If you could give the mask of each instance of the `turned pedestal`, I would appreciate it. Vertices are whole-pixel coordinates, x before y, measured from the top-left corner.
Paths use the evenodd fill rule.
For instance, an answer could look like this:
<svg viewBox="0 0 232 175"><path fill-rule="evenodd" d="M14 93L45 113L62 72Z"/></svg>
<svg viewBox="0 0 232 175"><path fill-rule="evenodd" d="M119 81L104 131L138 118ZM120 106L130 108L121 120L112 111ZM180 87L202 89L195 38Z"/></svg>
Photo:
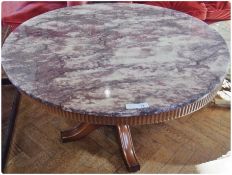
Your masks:
<svg viewBox="0 0 232 175"><path fill-rule="evenodd" d="M140 170L140 165L137 159L134 148L132 139L129 125L116 125L115 128L117 131L119 142L119 144L121 148L123 157L126 165L128 169L128 171L133 172ZM86 136L93 131L98 128L104 126L102 125L97 125L93 124L81 123L81 124L73 128L63 131L61 131L61 138L63 143L69 142L76 141Z"/></svg>

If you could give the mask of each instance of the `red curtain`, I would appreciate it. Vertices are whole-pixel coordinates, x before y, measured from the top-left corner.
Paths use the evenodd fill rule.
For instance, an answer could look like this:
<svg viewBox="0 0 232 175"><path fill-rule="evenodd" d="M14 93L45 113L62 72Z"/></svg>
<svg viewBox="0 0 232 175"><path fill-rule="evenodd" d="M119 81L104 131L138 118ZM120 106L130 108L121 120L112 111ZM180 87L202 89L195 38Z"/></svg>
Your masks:
<svg viewBox="0 0 232 175"><path fill-rule="evenodd" d="M172 1L152 1L148 2L138 2L140 3L154 6L158 6L167 8L183 12L200 19L203 20L205 20L206 19L207 9L204 3L200 2L190 2Z"/></svg>
<svg viewBox="0 0 232 175"><path fill-rule="evenodd" d="M12 30L25 21L33 17L46 12L49 11L67 6L80 5L88 3L88 1L55 1L45 2L41 1L39 2L33 1L29 2L23 1L19 2L15 1L3 1L2 4L2 22L3 26L6 24L11 26ZM218 2L216 1L212 2L208 1L195 1L188 2L184 1L166 1L160 2L160 1L138 2L132 3L139 3L169 8L183 12L198 18L207 22L211 22L230 19L230 2L226 1L222 1Z"/></svg>
<svg viewBox="0 0 232 175"><path fill-rule="evenodd" d="M225 1L223 2L224 1L218 2L211 2L205 1L207 2L204 2L206 6L207 10L207 15L206 20L211 21L223 20L227 20L230 19L230 10L231 6L230 2Z"/></svg>

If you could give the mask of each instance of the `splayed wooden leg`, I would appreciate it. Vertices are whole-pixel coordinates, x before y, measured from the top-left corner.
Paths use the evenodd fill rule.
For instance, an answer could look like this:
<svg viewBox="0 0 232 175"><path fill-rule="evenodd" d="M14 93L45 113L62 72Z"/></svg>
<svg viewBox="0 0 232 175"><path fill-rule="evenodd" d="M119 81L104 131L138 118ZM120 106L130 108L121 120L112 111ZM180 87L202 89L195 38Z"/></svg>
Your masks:
<svg viewBox="0 0 232 175"><path fill-rule="evenodd" d="M118 135L119 133L119 138L121 146L124 159L125 162L129 171L131 172L135 172L139 170L140 170L140 166L137 159L134 148L131 136L129 125L117 125Z"/></svg>
<svg viewBox="0 0 232 175"><path fill-rule="evenodd" d="M63 131L61 131L61 138L63 143L68 142L75 141L80 139L86 136L93 131L101 126L102 125L98 125L83 123L81 123L81 124L73 128Z"/></svg>

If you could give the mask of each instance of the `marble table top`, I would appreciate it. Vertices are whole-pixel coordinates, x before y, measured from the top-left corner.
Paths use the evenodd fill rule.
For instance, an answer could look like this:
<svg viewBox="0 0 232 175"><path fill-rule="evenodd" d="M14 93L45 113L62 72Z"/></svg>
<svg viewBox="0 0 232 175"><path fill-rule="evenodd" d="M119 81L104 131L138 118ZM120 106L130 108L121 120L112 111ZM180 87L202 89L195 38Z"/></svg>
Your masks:
<svg viewBox="0 0 232 175"><path fill-rule="evenodd" d="M220 35L203 22L186 14L164 8L137 4L110 4L95 4L64 8L52 11L33 18L20 25L6 40L2 49L2 65L13 84L28 95L47 104L60 107L64 110L85 114L101 116L115 116L122 117L154 114L175 109L197 101L219 86L226 74L230 57L227 46ZM150 107L142 109L126 109L126 103L147 103Z"/></svg>

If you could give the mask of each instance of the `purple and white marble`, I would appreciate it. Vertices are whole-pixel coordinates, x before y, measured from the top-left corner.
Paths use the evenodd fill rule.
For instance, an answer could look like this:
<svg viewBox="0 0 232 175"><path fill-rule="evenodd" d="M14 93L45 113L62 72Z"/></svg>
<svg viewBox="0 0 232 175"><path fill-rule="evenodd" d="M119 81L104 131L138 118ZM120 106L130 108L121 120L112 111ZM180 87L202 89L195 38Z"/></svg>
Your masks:
<svg viewBox="0 0 232 175"><path fill-rule="evenodd" d="M219 86L226 74L230 57L227 46L222 38L215 30L211 29L204 22L185 14L164 8L135 4L110 4L95 4L64 8L52 11L33 18L24 23L13 32L7 39L2 49L2 65L13 84L28 95L50 105L60 106L63 110L102 116L134 116L159 113L181 107L200 99ZM144 103L148 103L150 108L129 110L124 107L129 103Z"/></svg>

